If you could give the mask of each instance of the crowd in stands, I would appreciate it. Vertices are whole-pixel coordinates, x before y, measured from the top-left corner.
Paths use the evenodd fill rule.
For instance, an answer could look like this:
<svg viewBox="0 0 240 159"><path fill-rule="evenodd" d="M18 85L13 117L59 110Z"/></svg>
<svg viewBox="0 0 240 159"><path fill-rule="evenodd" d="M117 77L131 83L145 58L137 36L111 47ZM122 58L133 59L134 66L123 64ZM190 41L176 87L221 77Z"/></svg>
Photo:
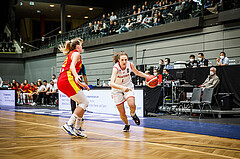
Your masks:
<svg viewBox="0 0 240 159"><path fill-rule="evenodd" d="M160 0L153 3L152 0L150 5L148 0L139 5L133 5L131 9L121 14L117 15L113 12L105 14L103 14L101 18L97 18L90 22L88 27L84 31L90 35L96 34L100 34L103 36L117 34L119 34L133 30L138 27L142 26L147 28L158 25L167 23L173 21L177 21L190 18L192 17L196 17L202 14L201 9L201 2L197 0ZM207 2L204 6L205 12L206 14L217 13L221 4L221 0L213 0L211 1L205 1Z"/></svg>
<svg viewBox="0 0 240 159"><path fill-rule="evenodd" d="M38 80L36 83L32 82L29 84L27 80L23 80L25 81L21 83L19 83L15 80L13 80L11 81L13 82L8 84L8 89L12 89L16 90L18 99L17 98L17 103L20 104L30 105L34 106L39 105L58 105L58 92L56 75L54 74L53 73L52 78L49 83L45 80L38 79Z"/></svg>

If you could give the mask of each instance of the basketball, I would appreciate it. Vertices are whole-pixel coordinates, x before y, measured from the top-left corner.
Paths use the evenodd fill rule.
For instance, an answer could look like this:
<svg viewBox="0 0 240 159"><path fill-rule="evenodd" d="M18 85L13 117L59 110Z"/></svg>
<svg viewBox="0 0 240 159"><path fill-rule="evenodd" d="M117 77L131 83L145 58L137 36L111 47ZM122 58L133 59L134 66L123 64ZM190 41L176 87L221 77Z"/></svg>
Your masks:
<svg viewBox="0 0 240 159"><path fill-rule="evenodd" d="M155 88L158 84L158 80L157 76L151 75L149 76L148 76L146 80L147 86L151 88Z"/></svg>

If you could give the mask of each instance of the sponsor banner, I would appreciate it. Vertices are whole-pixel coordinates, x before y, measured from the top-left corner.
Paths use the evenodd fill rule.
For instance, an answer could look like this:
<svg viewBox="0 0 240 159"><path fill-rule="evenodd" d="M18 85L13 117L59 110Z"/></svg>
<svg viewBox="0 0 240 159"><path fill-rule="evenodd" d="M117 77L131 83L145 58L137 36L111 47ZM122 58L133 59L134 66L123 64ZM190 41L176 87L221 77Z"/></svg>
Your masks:
<svg viewBox="0 0 240 159"><path fill-rule="evenodd" d="M119 114L119 113L115 104L112 98L111 94L111 90L93 90L87 91L85 90L83 91L89 101L89 104L87 110L93 112L100 113L115 114ZM138 116L143 116L143 90L134 90L136 107L136 112ZM65 95L59 91L59 109L71 110L70 99ZM126 101L125 103L125 108L127 116L128 115L130 115L130 110L128 105Z"/></svg>
<svg viewBox="0 0 240 159"><path fill-rule="evenodd" d="M13 106L15 106L15 90L0 90L0 105Z"/></svg>

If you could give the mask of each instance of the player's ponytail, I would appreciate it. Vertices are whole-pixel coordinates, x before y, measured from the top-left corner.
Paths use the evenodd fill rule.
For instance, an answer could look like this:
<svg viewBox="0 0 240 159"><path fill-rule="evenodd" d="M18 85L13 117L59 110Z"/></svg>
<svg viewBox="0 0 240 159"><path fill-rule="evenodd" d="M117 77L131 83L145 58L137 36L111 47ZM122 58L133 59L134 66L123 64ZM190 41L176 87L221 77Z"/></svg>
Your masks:
<svg viewBox="0 0 240 159"><path fill-rule="evenodd" d="M83 40L80 38L74 38L76 39L72 39L70 42L69 40L65 42L65 46L62 44L60 44L58 49L62 52L65 54L63 55L68 55L70 52L71 51L75 49L76 49L76 45L80 45L78 44L83 43Z"/></svg>
<svg viewBox="0 0 240 159"><path fill-rule="evenodd" d="M115 63L120 62L117 60L119 60L121 55L126 55L128 58L128 54L124 51L120 51L119 53L115 52L113 52L114 56L113 57L113 62Z"/></svg>

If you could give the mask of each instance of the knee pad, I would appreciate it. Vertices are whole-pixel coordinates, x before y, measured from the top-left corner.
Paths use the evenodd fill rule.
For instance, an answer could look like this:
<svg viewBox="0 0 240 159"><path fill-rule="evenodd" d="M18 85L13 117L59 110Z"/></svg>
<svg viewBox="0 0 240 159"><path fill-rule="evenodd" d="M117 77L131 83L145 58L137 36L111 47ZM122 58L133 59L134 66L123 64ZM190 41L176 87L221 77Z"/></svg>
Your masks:
<svg viewBox="0 0 240 159"><path fill-rule="evenodd" d="M89 103L89 102L86 97L82 91L79 91L76 95L69 97L76 102L77 102L78 106L82 107L85 111L87 107Z"/></svg>

